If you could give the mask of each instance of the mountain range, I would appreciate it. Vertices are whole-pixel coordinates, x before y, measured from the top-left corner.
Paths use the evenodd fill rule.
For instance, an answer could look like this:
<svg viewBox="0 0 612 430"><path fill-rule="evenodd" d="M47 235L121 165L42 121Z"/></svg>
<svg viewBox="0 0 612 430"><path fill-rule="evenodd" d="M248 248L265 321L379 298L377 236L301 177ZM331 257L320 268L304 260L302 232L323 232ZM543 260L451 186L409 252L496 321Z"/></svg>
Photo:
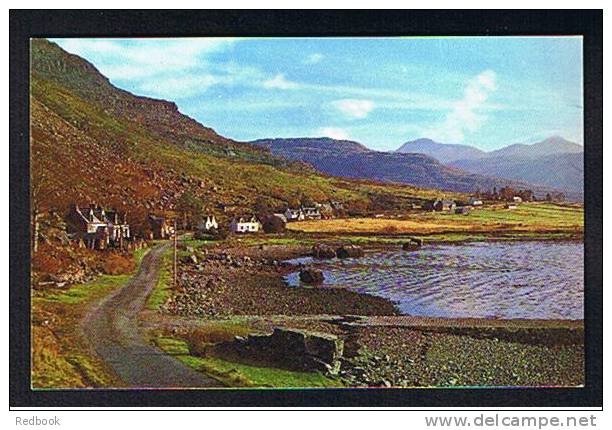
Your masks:
<svg viewBox="0 0 612 430"><path fill-rule="evenodd" d="M559 136L553 136L544 140L531 144L514 144L488 152L483 151L468 145L458 145L439 143L429 139L420 139L403 144L397 151L402 153L411 152L427 154L450 166L474 173L484 175L525 181L536 184L553 187L574 193L582 193L584 172L583 165L583 147Z"/></svg>
<svg viewBox="0 0 612 430"><path fill-rule="evenodd" d="M526 181L494 177L467 172L452 166L445 165L430 155L419 153L385 152L371 150L360 143L347 140L339 140L324 137L320 138L290 138L262 139L249 142L252 146L268 148L273 155L292 160L298 160L313 165L317 170L330 175L351 178L365 178L379 181L409 184L420 187L434 188L459 192L473 192L477 190L488 190L496 187L511 186L517 188L530 188L541 193L547 192L551 188L534 186Z"/></svg>
<svg viewBox="0 0 612 430"><path fill-rule="evenodd" d="M429 155L446 164L456 162L462 160L474 160L484 158L513 157L518 158L536 158L554 155L565 154L576 154L584 152L582 146L558 136L553 136L542 141L531 144L512 144L493 151L486 152L470 145L441 143L425 138L415 140L407 142L400 146L396 151L402 153L421 153Z"/></svg>

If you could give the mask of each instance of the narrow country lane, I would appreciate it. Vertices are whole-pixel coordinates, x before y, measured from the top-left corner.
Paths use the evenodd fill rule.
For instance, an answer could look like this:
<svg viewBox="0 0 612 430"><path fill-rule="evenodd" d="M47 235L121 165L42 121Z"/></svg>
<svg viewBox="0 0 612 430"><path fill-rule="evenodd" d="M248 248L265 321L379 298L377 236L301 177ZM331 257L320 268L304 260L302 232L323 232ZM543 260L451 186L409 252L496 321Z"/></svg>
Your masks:
<svg viewBox="0 0 612 430"><path fill-rule="evenodd" d="M224 386L216 380L192 369L148 343L139 329L138 314L143 308L147 298L157 282L162 255L169 245L165 244L151 249L143 258L140 269L124 287L110 295L98 306L90 311L83 321L83 329L87 338L97 353L117 374L130 388L168 388L219 387Z"/></svg>

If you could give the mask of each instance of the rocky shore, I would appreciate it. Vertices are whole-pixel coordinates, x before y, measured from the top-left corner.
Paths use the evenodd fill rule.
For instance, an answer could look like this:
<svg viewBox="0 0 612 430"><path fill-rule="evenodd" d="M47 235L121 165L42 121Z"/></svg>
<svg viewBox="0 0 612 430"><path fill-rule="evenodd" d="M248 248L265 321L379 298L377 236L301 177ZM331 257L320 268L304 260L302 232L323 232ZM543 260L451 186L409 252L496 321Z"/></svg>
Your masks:
<svg viewBox="0 0 612 430"><path fill-rule="evenodd" d="M174 292L162 309L165 315L186 322L195 317L207 320L237 319L256 333L271 333L281 327L338 336L344 346L337 371L330 376L347 386L366 387L476 386L576 386L584 384L584 330L580 322L560 322L559 327L549 324L520 324L509 321L482 322L477 320L415 319L408 324L398 323L409 317L400 317L393 303L384 299L336 288L314 287L310 288L286 286L282 276L296 270L296 266L283 263L282 259L300 256L313 252L310 247L270 246L201 250L189 250L190 255L183 257L179 274L180 290ZM353 323L360 318L351 315L370 316L366 324ZM190 330L186 324L180 330Z"/></svg>
<svg viewBox="0 0 612 430"><path fill-rule="evenodd" d="M242 315L289 315L293 316L319 314L343 315L347 314L370 315L394 315L398 313L393 303L385 299L361 294L341 289L319 288L295 288L287 286L282 276L296 270L294 266L283 263L279 258L300 255L309 250L281 247L255 248L248 250L238 248L206 252L197 250L181 260L178 278L179 282L179 290L175 292L164 306L164 311L174 315L187 316L208 317Z"/></svg>

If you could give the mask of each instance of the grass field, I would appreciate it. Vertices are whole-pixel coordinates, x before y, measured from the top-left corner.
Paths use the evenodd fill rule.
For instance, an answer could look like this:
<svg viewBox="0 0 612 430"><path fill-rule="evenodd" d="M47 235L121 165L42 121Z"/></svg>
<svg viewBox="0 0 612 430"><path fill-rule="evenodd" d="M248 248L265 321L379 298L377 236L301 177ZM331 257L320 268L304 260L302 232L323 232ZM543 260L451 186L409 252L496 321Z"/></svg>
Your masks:
<svg viewBox="0 0 612 430"><path fill-rule="evenodd" d="M429 235L454 233L473 234L484 233L491 234L509 232L528 234L566 233L579 234L583 233L584 219L583 207L565 206L546 203L526 203L513 210L506 209L501 205L479 208L475 209L468 215L451 214L439 212L414 212L396 219L386 218L358 218L295 222L287 225L289 229L306 233L355 234L378 234L385 235L406 234Z"/></svg>

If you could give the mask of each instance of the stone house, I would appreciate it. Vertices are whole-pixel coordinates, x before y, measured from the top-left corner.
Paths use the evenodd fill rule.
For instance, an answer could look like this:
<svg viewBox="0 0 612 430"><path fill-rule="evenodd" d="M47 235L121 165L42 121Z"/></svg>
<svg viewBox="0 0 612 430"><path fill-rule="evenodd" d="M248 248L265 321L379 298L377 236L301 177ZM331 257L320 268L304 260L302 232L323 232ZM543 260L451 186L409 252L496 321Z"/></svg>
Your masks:
<svg viewBox="0 0 612 430"><path fill-rule="evenodd" d="M261 222L254 216L250 218L240 217L234 218L230 224L230 230L234 233L255 233L260 231L262 227Z"/></svg>
<svg viewBox="0 0 612 430"><path fill-rule="evenodd" d="M87 207L80 207L75 204L71 208L66 218L67 230L86 247L92 249L104 249L109 246L122 247L125 241L131 238L130 228L127 222L127 214L119 212L115 210L106 210L100 206L92 204Z"/></svg>
<svg viewBox="0 0 612 430"><path fill-rule="evenodd" d="M174 229L166 219L165 217L149 214L148 219L149 224L152 234L152 239L161 240L171 238L174 232Z"/></svg>

